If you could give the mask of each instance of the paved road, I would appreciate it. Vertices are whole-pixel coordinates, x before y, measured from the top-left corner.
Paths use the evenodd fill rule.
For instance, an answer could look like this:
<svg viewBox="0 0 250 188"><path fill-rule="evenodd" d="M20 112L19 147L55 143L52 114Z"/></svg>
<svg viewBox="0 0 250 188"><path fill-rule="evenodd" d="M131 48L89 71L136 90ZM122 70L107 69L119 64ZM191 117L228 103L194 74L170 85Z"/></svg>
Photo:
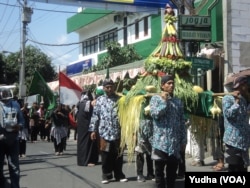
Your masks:
<svg viewBox="0 0 250 188"><path fill-rule="evenodd" d="M123 170L129 181L125 183L115 182L111 182L105 185L101 183L101 166L100 164L93 167L87 167L77 166L76 161L76 143L73 139L68 140L67 149L62 156L55 156L53 151L53 147L52 143L40 141L36 143L27 143L27 154L26 158L20 158L21 178L20 182L21 184L21 188L106 188L104 187L113 188L129 188L127 187L138 188L142 187L145 188L151 188L155 186L155 182L151 181L147 181L142 183L138 183L136 179L135 166L135 162L127 163L125 155L124 162L124 166ZM190 166L190 159L187 159L187 171L211 172L211 166L216 162L209 158L205 160L206 166L200 167L194 167ZM176 184L176 188L184 188L185 180L177 180ZM7 167L5 164L5 173L8 178ZM146 175L146 165L144 169Z"/></svg>

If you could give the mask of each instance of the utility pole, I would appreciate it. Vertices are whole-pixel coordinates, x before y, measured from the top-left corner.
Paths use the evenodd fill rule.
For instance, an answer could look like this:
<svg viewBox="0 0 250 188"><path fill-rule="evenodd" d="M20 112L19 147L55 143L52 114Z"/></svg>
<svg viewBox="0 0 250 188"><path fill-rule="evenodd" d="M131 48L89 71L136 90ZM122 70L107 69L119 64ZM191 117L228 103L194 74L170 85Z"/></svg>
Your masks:
<svg viewBox="0 0 250 188"><path fill-rule="evenodd" d="M27 5L27 0L24 0L24 2L23 4L19 2L21 4L22 8L22 24L23 22L22 31L21 49L21 63L20 67L19 82L19 98L21 99L26 96L26 92L25 77L25 47L27 31L26 28L29 22L30 24L31 20L31 16L33 12L33 10L29 7Z"/></svg>

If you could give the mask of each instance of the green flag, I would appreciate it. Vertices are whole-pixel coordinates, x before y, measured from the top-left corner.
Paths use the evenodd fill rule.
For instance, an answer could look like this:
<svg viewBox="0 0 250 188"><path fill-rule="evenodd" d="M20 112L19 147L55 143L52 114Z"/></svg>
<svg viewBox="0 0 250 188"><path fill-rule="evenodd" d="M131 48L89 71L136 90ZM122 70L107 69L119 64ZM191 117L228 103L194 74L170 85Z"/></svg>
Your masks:
<svg viewBox="0 0 250 188"><path fill-rule="evenodd" d="M29 95L33 95L38 94L43 97L44 103L45 108L49 111L55 108L56 104L56 101L55 96L53 92L49 87L42 76L38 73L40 72L35 71L29 90Z"/></svg>

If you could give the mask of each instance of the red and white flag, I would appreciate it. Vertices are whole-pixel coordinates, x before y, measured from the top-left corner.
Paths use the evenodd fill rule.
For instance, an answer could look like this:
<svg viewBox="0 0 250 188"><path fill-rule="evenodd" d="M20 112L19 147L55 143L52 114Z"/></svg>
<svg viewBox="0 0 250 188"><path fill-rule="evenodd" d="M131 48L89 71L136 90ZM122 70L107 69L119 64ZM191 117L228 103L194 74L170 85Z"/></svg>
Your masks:
<svg viewBox="0 0 250 188"><path fill-rule="evenodd" d="M71 105L69 106L75 105L79 102L83 89L80 87L73 81L67 76L64 73L60 72L59 73L59 87L60 99L60 103L67 105Z"/></svg>

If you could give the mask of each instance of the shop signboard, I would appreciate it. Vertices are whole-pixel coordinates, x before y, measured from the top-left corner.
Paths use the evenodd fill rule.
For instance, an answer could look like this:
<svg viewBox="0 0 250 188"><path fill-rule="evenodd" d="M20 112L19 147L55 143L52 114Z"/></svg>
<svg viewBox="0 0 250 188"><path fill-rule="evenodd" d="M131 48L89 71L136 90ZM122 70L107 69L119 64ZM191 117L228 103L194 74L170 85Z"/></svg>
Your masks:
<svg viewBox="0 0 250 188"><path fill-rule="evenodd" d="M195 69L199 69L197 68L204 70L210 70L214 69L214 61L211 59L204 58L198 57L188 57L185 59L192 62L192 68Z"/></svg>
<svg viewBox="0 0 250 188"><path fill-rule="evenodd" d="M123 7L121 5L127 6L128 10L132 7L146 8L165 8L166 4L168 4L173 8L177 8L175 4L170 0L60 0L62 1L56 0L32 0L30 1L35 1L47 3L58 4L71 5L89 7L94 8L103 5L104 8L105 6L115 10L116 7L109 6L112 5L117 5L121 7Z"/></svg>
<svg viewBox="0 0 250 188"><path fill-rule="evenodd" d="M165 7L167 3L174 7L175 9L175 5L169 0L79 0L82 1L89 1L93 2L108 3L125 4L139 6L141 6L146 7L144 6L153 7L163 8ZM80 1L78 0L77 0L78 2Z"/></svg>
<svg viewBox="0 0 250 188"><path fill-rule="evenodd" d="M210 41L211 39L211 31L207 31L191 30L181 30L180 33L180 39L190 41Z"/></svg>
<svg viewBox="0 0 250 188"><path fill-rule="evenodd" d="M81 61L76 63L70 64L66 67L66 72L67 76L76 74L80 73L85 70L87 70L92 67L92 59L86 59L88 60Z"/></svg>
<svg viewBox="0 0 250 188"><path fill-rule="evenodd" d="M207 42L211 41L211 20L210 16L183 15L179 15L179 22L178 20L179 28L179 37L181 40L188 41L192 41Z"/></svg>
<svg viewBox="0 0 250 188"><path fill-rule="evenodd" d="M182 26L185 27L191 26L196 27L211 27L211 20L210 16L200 16L184 15L179 15L179 26L182 27Z"/></svg>

